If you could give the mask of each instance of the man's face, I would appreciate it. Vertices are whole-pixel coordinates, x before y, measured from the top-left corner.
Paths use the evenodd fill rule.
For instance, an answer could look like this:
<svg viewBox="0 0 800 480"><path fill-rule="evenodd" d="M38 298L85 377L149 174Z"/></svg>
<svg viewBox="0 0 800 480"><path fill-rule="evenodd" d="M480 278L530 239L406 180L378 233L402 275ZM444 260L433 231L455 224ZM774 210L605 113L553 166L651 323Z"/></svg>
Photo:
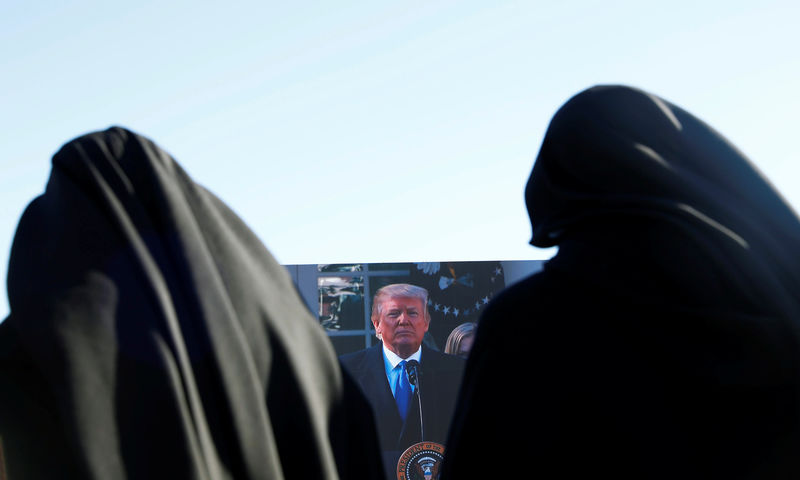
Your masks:
<svg viewBox="0 0 800 480"><path fill-rule="evenodd" d="M388 297L382 300L382 308L379 318L373 320L376 332L380 334L384 344L390 350L402 358L406 358L415 352L420 346L429 326L429 320L424 317L424 306L421 299L404 297Z"/></svg>

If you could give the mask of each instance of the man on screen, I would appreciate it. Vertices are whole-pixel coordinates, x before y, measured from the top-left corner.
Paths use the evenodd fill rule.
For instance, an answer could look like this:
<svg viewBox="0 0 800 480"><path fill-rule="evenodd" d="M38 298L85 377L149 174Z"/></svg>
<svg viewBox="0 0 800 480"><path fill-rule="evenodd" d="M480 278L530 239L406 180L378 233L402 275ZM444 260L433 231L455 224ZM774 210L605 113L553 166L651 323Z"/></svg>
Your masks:
<svg viewBox="0 0 800 480"><path fill-rule="evenodd" d="M381 343L369 348L341 356L341 362L361 387L372 407L375 417L388 478L396 478L395 470L399 456L410 446L423 440L444 444L452 415L465 361L459 357L442 353L423 345L423 338L430 325L430 317L427 309L428 293L424 288L408 284L392 284L378 290L373 300L371 319ZM409 379L406 364L413 361L418 362L418 388L413 385L413 376Z"/></svg>

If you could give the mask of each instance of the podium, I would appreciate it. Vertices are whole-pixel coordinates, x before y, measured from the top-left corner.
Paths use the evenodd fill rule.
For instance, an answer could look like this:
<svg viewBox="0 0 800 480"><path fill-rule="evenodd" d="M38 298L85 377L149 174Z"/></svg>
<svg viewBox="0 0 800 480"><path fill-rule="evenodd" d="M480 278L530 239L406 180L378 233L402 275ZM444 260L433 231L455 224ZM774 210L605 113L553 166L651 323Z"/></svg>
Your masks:
<svg viewBox="0 0 800 480"><path fill-rule="evenodd" d="M439 478L442 462L444 458L444 445L434 442L423 441L412 445L403 452L398 461L396 470L397 476L397 480L435 480Z"/></svg>

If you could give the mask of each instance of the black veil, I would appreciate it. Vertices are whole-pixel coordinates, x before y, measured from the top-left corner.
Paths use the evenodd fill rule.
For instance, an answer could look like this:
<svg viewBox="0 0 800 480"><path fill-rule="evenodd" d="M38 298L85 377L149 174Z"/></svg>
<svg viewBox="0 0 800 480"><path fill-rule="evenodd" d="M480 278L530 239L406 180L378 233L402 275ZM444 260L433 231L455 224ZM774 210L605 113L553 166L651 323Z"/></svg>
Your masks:
<svg viewBox="0 0 800 480"><path fill-rule="evenodd" d="M54 156L51 175L44 193L29 204L20 221L11 252L8 279L10 316L0 327L0 429L10 478L181 478L204 479L239 478L336 478L356 475L378 479L382 471L367 403L340 370L333 348L300 299L289 276L246 225L212 193L195 183L169 155L148 139L118 127L80 137L66 145Z"/></svg>
<svg viewBox="0 0 800 480"><path fill-rule="evenodd" d="M533 228L532 245L543 247L558 246L558 253L536 274L506 288L483 310L447 444L442 479L479 478L496 474L498 463L508 472L523 471L531 477L556 471L563 479L607 475L617 478L796 478L800 473L800 238L800 222L790 207L743 155L716 131L683 109L640 89L614 85L589 88L567 101L552 118L527 185L525 198Z"/></svg>

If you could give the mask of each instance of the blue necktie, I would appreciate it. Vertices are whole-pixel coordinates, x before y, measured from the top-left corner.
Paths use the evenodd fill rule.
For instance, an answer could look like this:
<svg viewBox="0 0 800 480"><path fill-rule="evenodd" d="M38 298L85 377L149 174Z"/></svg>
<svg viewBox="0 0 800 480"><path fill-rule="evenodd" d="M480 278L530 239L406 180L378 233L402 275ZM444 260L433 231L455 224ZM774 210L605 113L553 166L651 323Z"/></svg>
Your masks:
<svg viewBox="0 0 800 480"><path fill-rule="evenodd" d="M397 405L401 418L405 421L407 414L412 392L408 377L405 371L405 367L406 361L404 360L399 363L400 373L397 382L395 392L395 397Z"/></svg>

